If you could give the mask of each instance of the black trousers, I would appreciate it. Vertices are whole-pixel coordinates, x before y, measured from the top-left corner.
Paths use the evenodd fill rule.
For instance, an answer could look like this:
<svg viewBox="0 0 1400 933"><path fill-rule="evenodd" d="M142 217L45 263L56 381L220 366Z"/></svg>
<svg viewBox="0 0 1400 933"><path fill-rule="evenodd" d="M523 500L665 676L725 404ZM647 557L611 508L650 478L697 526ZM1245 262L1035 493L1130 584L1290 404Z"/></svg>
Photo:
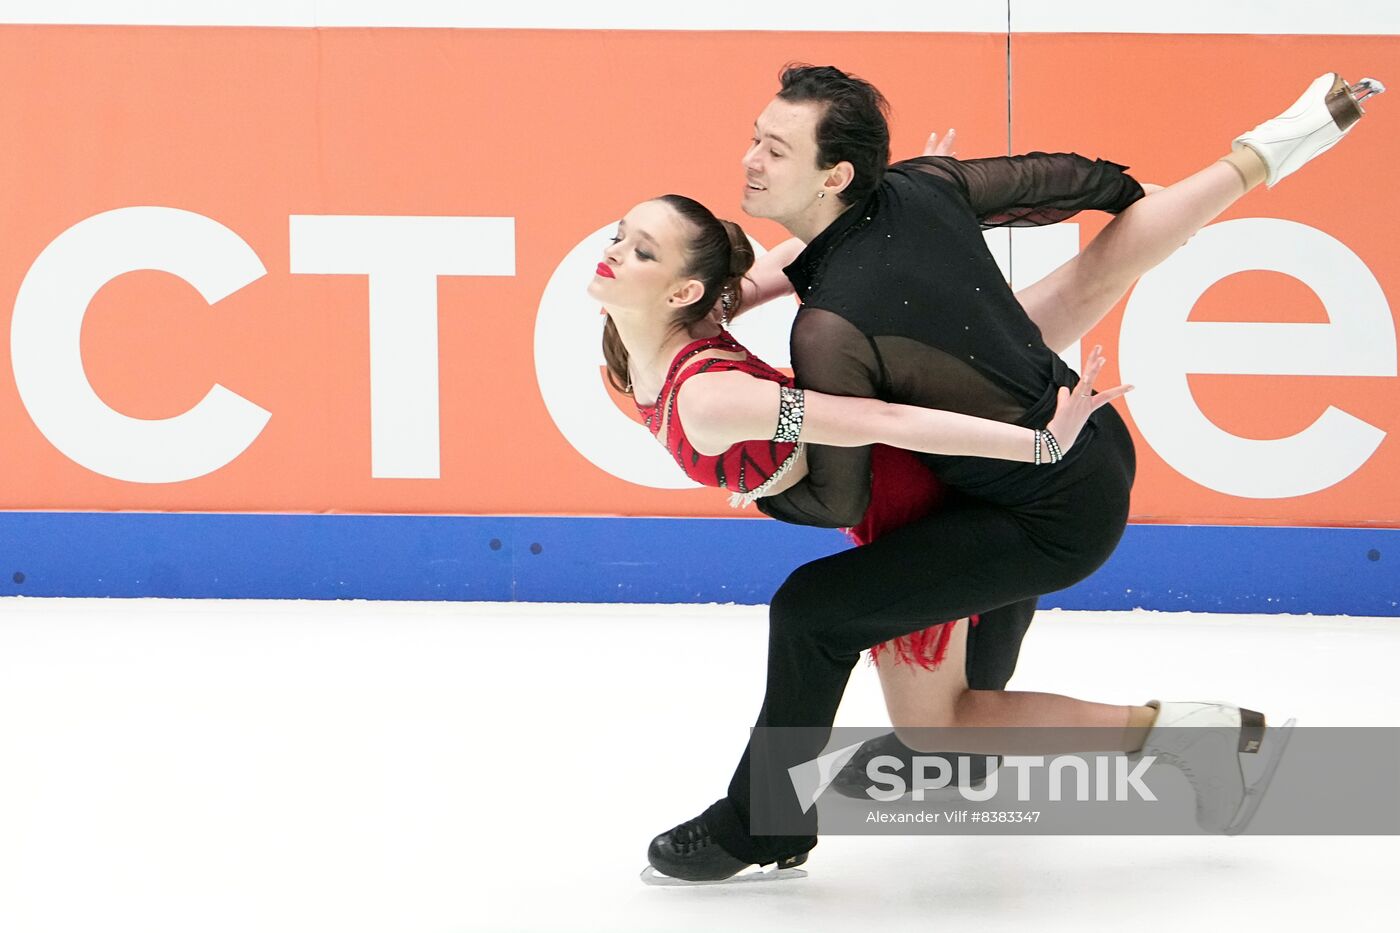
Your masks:
<svg viewBox="0 0 1400 933"><path fill-rule="evenodd" d="M793 741L766 742L756 758L752 741L743 754L727 794L706 813L719 844L734 856L759 864L809 849L816 843L816 808L804 814L786 770L821 753L852 669L864 649L943 621L983 612L985 620L969 633L968 685L980 689L1001 689L1009 678L1037 597L1079 582L1103 564L1115 548L1126 525L1135 461L1131 438L1119 415L1107 406L1096 413L1078 444L1085 444L1070 461L1040 470L1060 470L1052 487L1024 504L1004 505L969 498L955 499L935 514L861 546L806 564L791 574L771 602L766 695L756 725L760 727L823 727L795 730ZM804 835L756 836L749 832L751 815L761 806L785 826L803 827Z"/></svg>

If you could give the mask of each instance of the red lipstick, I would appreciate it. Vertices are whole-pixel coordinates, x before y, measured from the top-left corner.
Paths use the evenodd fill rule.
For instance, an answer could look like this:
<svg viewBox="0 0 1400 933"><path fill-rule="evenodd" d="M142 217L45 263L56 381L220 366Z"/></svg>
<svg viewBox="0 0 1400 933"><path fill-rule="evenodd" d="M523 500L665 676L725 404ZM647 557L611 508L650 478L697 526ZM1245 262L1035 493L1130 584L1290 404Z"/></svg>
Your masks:
<svg viewBox="0 0 1400 933"><path fill-rule="evenodd" d="M602 277L610 278L615 278L614 272L606 262L600 262L595 273Z"/></svg>

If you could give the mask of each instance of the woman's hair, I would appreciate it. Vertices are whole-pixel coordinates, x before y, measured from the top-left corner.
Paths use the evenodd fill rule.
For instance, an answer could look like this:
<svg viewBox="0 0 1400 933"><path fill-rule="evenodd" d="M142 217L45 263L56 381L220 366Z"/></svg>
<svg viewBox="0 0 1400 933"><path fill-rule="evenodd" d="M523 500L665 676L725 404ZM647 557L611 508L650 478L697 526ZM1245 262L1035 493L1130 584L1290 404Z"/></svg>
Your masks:
<svg viewBox="0 0 1400 933"><path fill-rule="evenodd" d="M735 222L719 219L706 207L693 199L680 195L668 194L654 199L670 206L690 227L692 235L684 245L685 261L683 275L699 280L705 288L700 298L679 310L672 322L673 330L687 329L705 318L722 298L726 299L725 310L729 316L737 315L742 296L741 280L753 264L754 254L746 234ZM632 395L628 371L628 354L612 319L609 315L605 324L602 343L609 379L614 388L625 394Z"/></svg>

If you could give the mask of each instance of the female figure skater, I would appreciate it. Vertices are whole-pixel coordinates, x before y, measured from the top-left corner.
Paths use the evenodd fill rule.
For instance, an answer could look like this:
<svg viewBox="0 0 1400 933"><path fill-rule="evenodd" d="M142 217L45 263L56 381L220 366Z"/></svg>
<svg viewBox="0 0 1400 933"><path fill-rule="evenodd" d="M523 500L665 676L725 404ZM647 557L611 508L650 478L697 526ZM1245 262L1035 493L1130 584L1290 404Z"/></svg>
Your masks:
<svg viewBox="0 0 1400 933"><path fill-rule="evenodd" d="M1045 429L1031 429L961 414L795 390L791 379L748 354L710 315L716 303L739 301L739 284L754 260L746 235L736 224L720 221L701 204L683 196L667 195L637 205L624 217L589 286L589 294L605 306L604 353L614 387L633 397L649 429L662 441L685 473L703 484L732 490L736 506L789 488L806 475L805 442L847 447L881 443L931 453L951 453L1048 465L1060 461L1094 411L1128 391L1126 386L1091 395L1092 385L1104 361L1095 349L1077 393L1062 390L1055 414Z"/></svg>
<svg viewBox="0 0 1400 933"><path fill-rule="evenodd" d="M1136 217L1126 210L1085 252L1026 293L1026 311L1051 349L1062 348L1091 326L1131 282L1260 180L1273 183L1337 141L1360 115L1358 99L1380 89L1373 83L1351 88L1333 74L1319 79L1291 110L1240 138L1227 159L1142 202ZM1015 483L990 483L992 502L954 510L946 520L920 523L920 535L901 534L900 544L912 544L918 559L962 561L957 568L939 566L933 588L920 587L926 617L956 617L953 608L975 609L997 598L1044 592L1046 584L1072 582L1087 571L1048 563L1043 548L1070 546L1080 534L1095 542L1103 529L1074 517L1098 505L1125 517L1132 448L1119 422L1099 418L1097 443L1079 459L1075 480L1104 484L1100 490L1023 480L1018 473L1002 473ZM850 575L829 573L837 564L859 564L863 582L900 594L906 588L861 555L846 551L793 576L774 600L769 693L759 725L828 725L854 652L911 629L912 608L856 606L831 590ZM968 689L961 662L921 681L904 704L887 689L893 719L917 726L1112 726L1122 733L1114 750L1137 752L1147 747L1169 762L1190 756L1170 726L1189 724L1229 726L1239 731L1242 753L1257 751L1263 717L1222 704L1178 704L1116 707L1048 695ZM653 867L689 881L721 880L754 863L791 867L802 863L815 837L755 837L747 829L749 759L747 753L725 800L654 840L648 855ZM1219 773L1197 784L1197 821L1211 829L1237 832L1249 818L1263 782L1246 789L1236 761L1219 763ZM875 236L860 220L807 218L800 207L792 217L768 214L793 229L804 226L827 248L798 271L807 307L831 307L812 301L837 275L837 265L825 263L835 246L829 234ZM821 178L823 159L809 157L820 171L810 181L818 199L851 183L850 165L843 162ZM975 190L970 168L924 164L903 173L923 172ZM762 175L749 188L785 211L780 176ZM785 119L800 131L813 114L771 107L759 121ZM1106 538L1075 558L1091 571L1112 549ZM764 801L772 810L793 809L779 780ZM954 462L954 474L965 480L991 476L982 467ZM961 661L967 636L965 626L950 636L949 655ZM986 553L949 555L949 548L980 538ZM1001 565L1038 578L1011 585ZM860 212L868 222L885 202L877 195ZM1029 529L1018 519L1006 526L1002 514L1019 515L1040 527ZM754 764L778 775L784 761ZM994 335L988 348L1011 352ZM965 576L990 565L984 580ZM804 721L787 721L792 709Z"/></svg>

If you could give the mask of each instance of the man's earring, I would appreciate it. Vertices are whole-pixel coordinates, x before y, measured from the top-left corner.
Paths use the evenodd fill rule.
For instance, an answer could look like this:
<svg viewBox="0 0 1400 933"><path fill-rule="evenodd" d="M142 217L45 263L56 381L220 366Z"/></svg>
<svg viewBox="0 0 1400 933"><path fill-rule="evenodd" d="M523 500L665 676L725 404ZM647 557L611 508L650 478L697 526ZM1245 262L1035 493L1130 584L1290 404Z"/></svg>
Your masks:
<svg viewBox="0 0 1400 933"><path fill-rule="evenodd" d="M825 197L825 193L826 192L822 191L817 193L817 199L821 199Z"/></svg>

